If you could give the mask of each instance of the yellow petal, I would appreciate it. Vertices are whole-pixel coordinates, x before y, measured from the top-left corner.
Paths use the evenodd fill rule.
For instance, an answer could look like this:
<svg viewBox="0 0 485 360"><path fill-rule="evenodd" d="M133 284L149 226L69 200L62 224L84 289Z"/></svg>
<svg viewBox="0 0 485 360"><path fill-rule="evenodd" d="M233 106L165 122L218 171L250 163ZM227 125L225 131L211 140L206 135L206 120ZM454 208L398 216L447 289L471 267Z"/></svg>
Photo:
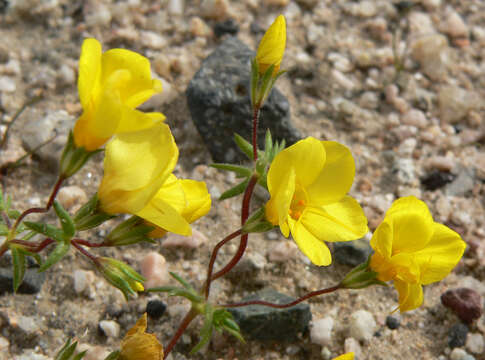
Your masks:
<svg viewBox="0 0 485 360"><path fill-rule="evenodd" d="M150 98L154 92L162 91L159 83L152 81L150 66L148 59L137 53L124 49L113 49L106 52L102 55L102 65L103 71L101 81L103 84L111 75L111 74L119 69L124 69L130 72L131 76L130 80L122 86L118 88L122 102L128 106L135 108Z"/></svg>
<svg viewBox="0 0 485 360"><path fill-rule="evenodd" d="M141 210L159 190L174 168L178 157L178 150L171 133L167 125L161 123L153 128L136 132L120 134L113 139L106 147L104 166L104 175L98 193L102 209L109 214L119 213L129 213L134 214Z"/></svg>
<svg viewBox="0 0 485 360"><path fill-rule="evenodd" d="M328 266L331 262L331 254L328 248L324 242L320 239L314 236L314 234L306 228L304 224L300 221L296 221L290 218L289 223L291 231L293 238L301 251L310 259L312 263L318 266Z"/></svg>
<svg viewBox="0 0 485 360"><path fill-rule="evenodd" d="M322 241L328 241L330 242L355 240L364 236L368 231L367 224L367 220L362 209L355 199L349 196L345 196L341 201L321 207L308 207L303 213L300 220L304 227L316 237Z"/></svg>
<svg viewBox="0 0 485 360"><path fill-rule="evenodd" d="M101 74L101 62L102 50L101 45L95 38L88 38L83 41L79 63L78 90L81 104L85 110L88 107L92 97L92 95L98 91Z"/></svg>
<svg viewBox="0 0 485 360"><path fill-rule="evenodd" d="M423 292L421 284L410 284L399 280L395 280L394 285L397 290L399 294L399 308L401 312L403 312L415 309L422 305L423 301Z"/></svg>
<svg viewBox="0 0 485 360"><path fill-rule="evenodd" d="M276 177L276 173L274 171L272 176L273 190L275 192L271 192L271 198L267 203L265 209L265 214L268 221L275 225L280 225L280 227L287 223L288 214L293 195L295 191L295 179L296 175L292 166L286 172L279 174L282 177ZM288 229L286 225L284 232L282 227L281 229L283 233L287 238L288 234Z"/></svg>
<svg viewBox="0 0 485 360"><path fill-rule="evenodd" d="M430 240L433 233L433 226L434 222L426 204L420 200L413 196L407 196L399 199L395 201L387 212L385 218L393 228L393 254L397 252L413 252L424 248Z"/></svg>
<svg viewBox="0 0 485 360"><path fill-rule="evenodd" d="M332 360L354 360L354 354L353 352L349 352L349 353L344 354L337 357Z"/></svg>
<svg viewBox="0 0 485 360"><path fill-rule="evenodd" d="M384 258L389 259L392 255L393 230L393 228L385 218L374 232L370 242L371 247Z"/></svg>
<svg viewBox="0 0 485 360"><path fill-rule="evenodd" d="M269 192L272 195L278 192L283 180L286 176L290 168L294 169L296 177L296 181L301 187L305 188L314 182L319 175L325 163L326 158L325 149L322 142L312 137L301 140L280 152L272 162L269 170L267 179Z"/></svg>
<svg viewBox="0 0 485 360"><path fill-rule="evenodd" d="M163 360L163 348L154 334L149 334L145 333L147 326L147 314L145 313L127 333L121 343L120 360Z"/></svg>
<svg viewBox="0 0 485 360"><path fill-rule="evenodd" d="M415 253L415 261L419 264L421 275L420 283L427 284L442 280L453 268L460 260L467 245L456 232L443 225L438 223L434 223L434 231L430 241L425 248Z"/></svg>
<svg viewBox="0 0 485 360"><path fill-rule="evenodd" d="M132 109L125 106L121 110L119 121L115 130L114 129L114 133L117 134L128 132L132 132L152 128L156 123L165 121L165 116L161 113L147 113L137 110Z"/></svg>
<svg viewBox="0 0 485 360"><path fill-rule="evenodd" d="M184 180L180 180L180 184L182 185L186 200L186 207L182 211L182 216L190 223L195 221L209 212L211 207L211 198L206 186L205 182L186 179L182 179Z"/></svg>
<svg viewBox="0 0 485 360"><path fill-rule="evenodd" d="M265 33L260 43L257 51L256 60L259 66L259 72L264 73L271 65L275 65L274 73L278 72L284 53L286 42L286 23L283 15L279 15Z"/></svg>
<svg viewBox="0 0 485 360"><path fill-rule="evenodd" d="M307 189L308 196L312 202L321 205L329 204L338 201L345 196L350 189L352 185L355 173L355 164L350 150L345 146L336 142L330 141L322 141L326 155L326 159L323 167L317 178Z"/></svg>

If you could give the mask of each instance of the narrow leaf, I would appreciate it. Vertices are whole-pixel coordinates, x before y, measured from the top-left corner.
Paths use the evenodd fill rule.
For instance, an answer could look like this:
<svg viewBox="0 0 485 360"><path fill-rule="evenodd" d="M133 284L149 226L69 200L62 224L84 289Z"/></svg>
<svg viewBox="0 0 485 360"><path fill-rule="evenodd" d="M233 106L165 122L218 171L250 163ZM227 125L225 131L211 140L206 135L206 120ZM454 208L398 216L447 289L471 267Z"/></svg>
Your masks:
<svg viewBox="0 0 485 360"><path fill-rule="evenodd" d="M247 179L245 180L239 184L223 193L220 197L219 200L223 200L242 194L245 190L249 181L249 179Z"/></svg>
<svg viewBox="0 0 485 360"><path fill-rule="evenodd" d="M236 143L236 144L241 150L250 160L254 160L253 153L253 146L247 141L242 137L236 133L234 135L234 139Z"/></svg>
<svg viewBox="0 0 485 360"><path fill-rule="evenodd" d="M49 224L34 222L26 221L22 223L28 228L36 232L42 234L59 242L63 242L64 238L64 233L62 230L55 227Z"/></svg>
<svg viewBox="0 0 485 360"><path fill-rule="evenodd" d="M73 220L68 213L62 206L58 201L54 201L54 209L61 223L62 228L65 236L65 239L71 239L75 234L76 230L75 225Z"/></svg>
<svg viewBox="0 0 485 360"><path fill-rule="evenodd" d="M229 164L223 163L213 163L215 164L210 164L210 166L217 169L235 172L238 176L239 177L247 177L251 176L252 172L251 170L246 167L238 165Z"/></svg>
<svg viewBox="0 0 485 360"><path fill-rule="evenodd" d="M49 255L45 261L39 268L39 272L42 272L46 270L61 260L64 255L69 251L71 243L68 241L65 242L63 241L57 243L57 245L54 249Z"/></svg>
<svg viewBox="0 0 485 360"><path fill-rule="evenodd" d="M185 280L175 273L173 272L169 272L169 274L185 288L189 290L194 290L194 288Z"/></svg>
<svg viewBox="0 0 485 360"><path fill-rule="evenodd" d="M191 356L197 352L205 345L210 341L212 335L213 329L213 312L208 312L210 313L206 313L206 317L202 328L200 334L200 339L198 343L190 352Z"/></svg>
<svg viewBox="0 0 485 360"><path fill-rule="evenodd" d="M120 353L119 351L115 351L111 353L103 360L117 360L119 357Z"/></svg>
<svg viewBox="0 0 485 360"><path fill-rule="evenodd" d="M16 247L12 246L11 249L13 264L13 284L14 292L16 292L21 284L23 280L25 274L26 266L25 259L25 255Z"/></svg>

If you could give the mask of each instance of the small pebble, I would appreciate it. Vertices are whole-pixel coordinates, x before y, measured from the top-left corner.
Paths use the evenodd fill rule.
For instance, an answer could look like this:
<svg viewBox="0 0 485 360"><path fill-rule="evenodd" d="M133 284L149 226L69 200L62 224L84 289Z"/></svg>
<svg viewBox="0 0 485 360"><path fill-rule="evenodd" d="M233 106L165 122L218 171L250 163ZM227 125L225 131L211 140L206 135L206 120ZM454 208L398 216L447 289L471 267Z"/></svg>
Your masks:
<svg viewBox="0 0 485 360"><path fill-rule="evenodd" d="M94 273L91 271L79 270L75 270L73 274L74 285L74 289L77 294L85 294L92 298L94 294L94 289L93 284L94 286L95 277Z"/></svg>
<svg viewBox="0 0 485 360"><path fill-rule="evenodd" d="M87 351L86 355L81 359L83 360L96 360L105 359L111 352L105 348L101 346L97 345L93 345L84 343L80 343L77 347L76 349L78 353L83 351Z"/></svg>
<svg viewBox="0 0 485 360"><path fill-rule="evenodd" d="M175 248L177 247L187 249L195 249L207 243L208 239L204 234L200 232L195 229L192 229L192 236L184 236L176 234L169 233L166 237L162 243L162 248Z"/></svg>
<svg viewBox="0 0 485 360"><path fill-rule="evenodd" d="M202 16L207 18L214 19L223 19L227 16L229 9L229 4L227 0L203 0L200 8Z"/></svg>
<svg viewBox="0 0 485 360"><path fill-rule="evenodd" d="M475 360L475 359L472 355L468 354L465 350L458 348L454 348L450 354L450 360Z"/></svg>
<svg viewBox="0 0 485 360"><path fill-rule="evenodd" d="M16 91L16 84L14 80L14 79L11 78L6 76L0 76L0 92L4 92L11 93Z"/></svg>
<svg viewBox="0 0 485 360"><path fill-rule="evenodd" d="M470 288L458 288L456 289L450 289L441 295L441 301L443 305L449 308L465 323L471 323L482 315L483 308L481 296L474 290Z"/></svg>
<svg viewBox="0 0 485 360"><path fill-rule="evenodd" d="M141 273L146 279L144 286L145 288L149 288L161 286L166 285L169 281L168 265L164 257L160 254L156 252L151 252L145 256L141 262L140 266L141 268Z"/></svg>
<svg viewBox="0 0 485 360"><path fill-rule="evenodd" d="M472 333L468 335L466 343L466 349L475 354L481 354L484 352L485 348L485 343L483 335L479 333Z"/></svg>
<svg viewBox="0 0 485 360"><path fill-rule="evenodd" d="M34 334L39 331L40 331L40 327L35 318L26 316L19 316L17 320L17 324L18 328L24 332L26 333L24 334L30 335Z"/></svg>
<svg viewBox="0 0 485 360"><path fill-rule="evenodd" d="M113 338L118 338L120 333L120 326L116 321L112 320L103 320L99 322L99 327L104 334L108 337Z"/></svg>
<svg viewBox="0 0 485 360"><path fill-rule="evenodd" d="M464 324L463 323L460 323L453 325L450 329L448 333L448 343L449 347L453 349L454 348L461 347L465 346L466 341L468 332L469 331L468 327Z"/></svg>
<svg viewBox="0 0 485 360"><path fill-rule="evenodd" d="M217 37L220 37L227 34L232 35L236 35L239 31L239 26L235 20L233 19L228 19L228 20L221 22L216 23L214 27L214 32Z"/></svg>
<svg viewBox="0 0 485 360"><path fill-rule="evenodd" d="M167 307L165 303L161 300L155 299L156 300L151 300L147 303L146 310L148 316L154 319L159 319L165 312Z"/></svg>
<svg viewBox="0 0 485 360"><path fill-rule="evenodd" d="M167 10L170 15L179 15L177 16L183 15L184 11L184 0L169 0L167 7Z"/></svg>
<svg viewBox="0 0 485 360"><path fill-rule="evenodd" d="M392 330L397 329L400 327L400 320L398 317L389 315L386 318L385 322L387 327Z"/></svg>
<svg viewBox="0 0 485 360"><path fill-rule="evenodd" d="M319 319L312 321L312 325L310 333L312 343L314 343L323 346L327 345L331 345L332 341L332 332L334 324L334 320L332 318L327 316L327 317Z"/></svg>
<svg viewBox="0 0 485 360"><path fill-rule="evenodd" d="M428 122L424 113L420 110L415 109L411 109L401 117L402 124L411 125L421 129L426 127L428 123Z"/></svg>
<svg viewBox="0 0 485 360"><path fill-rule="evenodd" d="M56 198L65 209L75 213L74 207L78 208L87 202L87 196L84 190L78 186L75 185L71 186L67 186L60 189Z"/></svg>
<svg viewBox="0 0 485 360"><path fill-rule="evenodd" d="M446 17L444 22L442 25L441 30L453 38L464 38L468 37L468 29L465 23L460 15L455 11L451 8L448 8Z"/></svg>
<svg viewBox="0 0 485 360"><path fill-rule="evenodd" d="M351 314L350 325L350 335L354 338L358 340L370 340L375 332L377 327L375 320L372 314L365 310L359 310Z"/></svg>
<svg viewBox="0 0 485 360"><path fill-rule="evenodd" d="M349 352L353 352L356 359L360 359L361 358L361 354L362 352L361 347L358 341L352 337L350 337L345 339L344 344L344 349L345 353Z"/></svg>
<svg viewBox="0 0 485 360"><path fill-rule="evenodd" d="M276 243L273 247L268 250L268 259L272 262L285 262L296 257L298 254L298 248L296 244L292 241L288 240L283 240Z"/></svg>

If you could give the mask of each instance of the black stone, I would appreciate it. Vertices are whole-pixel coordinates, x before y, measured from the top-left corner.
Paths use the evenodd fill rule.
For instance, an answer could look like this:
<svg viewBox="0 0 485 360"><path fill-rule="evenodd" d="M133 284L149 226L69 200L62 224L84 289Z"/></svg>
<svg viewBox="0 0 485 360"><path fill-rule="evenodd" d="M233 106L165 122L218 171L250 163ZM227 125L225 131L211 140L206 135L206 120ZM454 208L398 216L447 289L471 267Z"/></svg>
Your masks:
<svg viewBox="0 0 485 360"><path fill-rule="evenodd" d="M149 316L154 319L159 319L165 312L167 307L165 303L160 300L150 300L147 304L146 311L148 315Z"/></svg>
<svg viewBox="0 0 485 360"><path fill-rule="evenodd" d="M17 293L22 294L37 294L41 289L46 277L45 272L39 273L38 270L38 266L34 260L30 257L26 257L26 262L27 266L22 284L18 287ZM10 252L6 252L0 259L0 295L13 292L13 283L12 260Z"/></svg>
<svg viewBox="0 0 485 360"><path fill-rule="evenodd" d="M293 341L297 339L299 333L303 332L307 329L312 316L309 305L304 302L292 307L283 309L278 309L266 306L256 305L228 309L231 313L246 337L263 341ZM241 301L262 300L274 303L283 304L288 303L296 299L280 293L272 289L266 288Z"/></svg>
<svg viewBox="0 0 485 360"><path fill-rule="evenodd" d="M460 323L453 325L450 329L448 335L448 344L450 348L462 347L465 345L467 336L469 329L466 325L462 323Z"/></svg>
<svg viewBox="0 0 485 360"><path fill-rule="evenodd" d="M5 13L7 9L9 4L8 0L0 0L0 14L4 14Z"/></svg>
<svg viewBox="0 0 485 360"><path fill-rule="evenodd" d="M221 22L216 23L214 27L214 32L217 38L227 34L232 35L236 35L239 31L239 26L234 19L228 19L228 20Z"/></svg>
<svg viewBox="0 0 485 360"><path fill-rule="evenodd" d="M388 315L390 316L387 316L385 322L387 327L392 330L397 329L400 327L400 319L396 317L392 316Z"/></svg>
<svg viewBox="0 0 485 360"><path fill-rule="evenodd" d="M440 188L453 181L457 176L449 172L441 171L433 171L421 179L421 183L426 190L433 191Z"/></svg>
<svg viewBox="0 0 485 360"><path fill-rule="evenodd" d="M250 63L255 53L235 37L229 37L204 60L201 67L190 82L186 92L188 105L192 119L203 139L214 161L232 163L247 160L234 141L234 132L249 140L251 139L252 125L252 109L250 101ZM301 139L300 133L290 124L290 109L288 100L274 87L260 111L258 144L262 149L264 142L264 136L266 129L270 129L274 139L280 140L285 139L288 146Z"/></svg>
<svg viewBox="0 0 485 360"><path fill-rule="evenodd" d="M337 242L333 243L333 256L336 262L344 265L355 266L359 265L367 261L368 257L372 252L372 248L370 246L368 241L364 239L360 239L355 241L341 242Z"/></svg>

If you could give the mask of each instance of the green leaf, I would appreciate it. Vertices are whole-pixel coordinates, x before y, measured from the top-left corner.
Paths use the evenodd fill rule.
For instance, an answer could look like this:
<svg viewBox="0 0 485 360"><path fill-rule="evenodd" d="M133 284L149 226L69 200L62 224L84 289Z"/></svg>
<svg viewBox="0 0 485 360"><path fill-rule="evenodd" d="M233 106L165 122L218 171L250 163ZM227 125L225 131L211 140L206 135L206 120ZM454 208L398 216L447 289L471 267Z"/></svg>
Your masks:
<svg viewBox="0 0 485 360"><path fill-rule="evenodd" d="M51 252L45 261L43 262L38 271L41 272L45 271L53 265L60 261L65 254L69 251L71 245L69 241L61 241L59 242L58 242L56 247Z"/></svg>
<svg viewBox="0 0 485 360"><path fill-rule="evenodd" d="M75 351L78 344L77 341L71 344L71 338L69 338L65 344L56 355L55 360L81 360L85 355L87 351L84 351L78 354L77 354L73 357Z"/></svg>
<svg viewBox="0 0 485 360"><path fill-rule="evenodd" d="M79 209L75 214L73 218L75 222L76 222L88 215L92 213L96 210L98 203L98 199L97 192L96 194L92 196L90 200Z"/></svg>
<svg viewBox="0 0 485 360"><path fill-rule="evenodd" d="M271 133L269 129L267 129L265 136L265 153L269 153L272 151L273 147L273 143Z"/></svg>
<svg viewBox="0 0 485 360"><path fill-rule="evenodd" d="M253 153L253 146L247 141L242 137L236 133L234 135L234 139L236 144L241 150L250 160L254 160Z"/></svg>
<svg viewBox="0 0 485 360"><path fill-rule="evenodd" d="M22 223L26 225L25 226L31 230L44 235L55 240L61 243L64 239L64 233L62 230L55 227L49 224L34 222L26 221Z"/></svg>
<svg viewBox="0 0 485 360"><path fill-rule="evenodd" d="M119 351L115 351L111 353L103 360L117 360L119 357L120 353Z"/></svg>
<svg viewBox="0 0 485 360"><path fill-rule="evenodd" d="M62 206L58 201L54 201L53 206L56 213L61 223L65 239L71 239L75 234L76 230L73 219L72 219L68 213Z"/></svg>
<svg viewBox="0 0 485 360"><path fill-rule="evenodd" d="M226 191L221 195L219 199L220 201L239 195L243 193L248 185L249 179L247 179L242 182L234 187Z"/></svg>
<svg viewBox="0 0 485 360"><path fill-rule="evenodd" d="M9 228L5 225L6 224L0 223L0 236L6 236L9 232Z"/></svg>
<svg viewBox="0 0 485 360"><path fill-rule="evenodd" d="M13 219L17 219L20 215L21 213L19 211L10 209L10 210L7 211L7 216L8 214L9 218Z"/></svg>
<svg viewBox="0 0 485 360"><path fill-rule="evenodd" d="M72 360L80 360L84 357L87 352L87 350L86 350L82 352L77 354Z"/></svg>
<svg viewBox="0 0 485 360"><path fill-rule="evenodd" d="M213 319L214 311L212 307L211 306L207 306L206 310L205 319L203 326L200 333L200 339L197 345L190 351L190 355L194 355L197 352L205 345L210 341L213 331Z"/></svg>
<svg viewBox="0 0 485 360"><path fill-rule="evenodd" d="M250 177L252 173L252 171L248 168L243 166L230 164L222 163L213 163L215 164L210 164L211 167L222 170L235 172L238 178L239 177Z"/></svg>
<svg viewBox="0 0 485 360"><path fill-rule="evenodd" d="M169 296L180 296L185 298L195 303L199 303L203 301L203 298L194 291L192 291L174 286L165 286L163 287L159 287L147 289L146 288L146 292L164 292L168 293Z"/></svg>
<svg viewBox="0 0 485 360"><path fill-rule="evenodd" d="M11 251L13 263L13 288L15 293L21 284L23 280L25 274L26 266L25 260L25 256L16 246L10 246Z"/></svg>
<svg viewBox="0 0 485 360"><path fill-rule="evenodd" d="M193 287L192 287L190 283L189 283L181 277L175 273L173 272L169 272L169 274L185 288L185 289L195 291Z"/></svg>

